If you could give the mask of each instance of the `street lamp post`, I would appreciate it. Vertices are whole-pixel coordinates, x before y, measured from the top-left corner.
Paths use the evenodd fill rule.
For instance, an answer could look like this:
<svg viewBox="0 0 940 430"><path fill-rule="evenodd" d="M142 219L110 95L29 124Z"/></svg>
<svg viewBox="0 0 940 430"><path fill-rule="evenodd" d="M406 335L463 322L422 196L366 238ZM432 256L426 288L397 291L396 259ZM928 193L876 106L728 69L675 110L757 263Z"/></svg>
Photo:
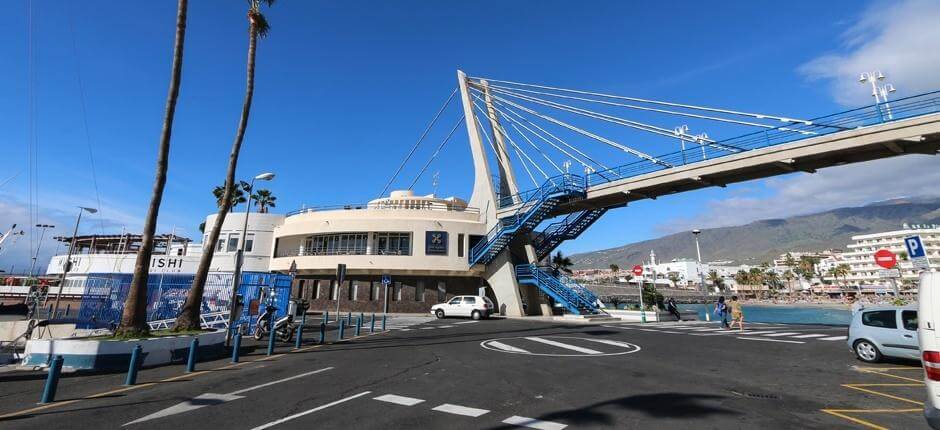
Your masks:
<svg viewBox="0 0 940 430"><path fill-rule="evenodd" d="M701 232L702 231L698 229L692 230L695 241L696 250L697 256L697 270L700 276L700 283L703 294L707 296L709 292L706 285L701 256L699 241L698 237ZM710 313L708 309L708 302L705 305L705 311L706 321L710 321Z"/></svg>
<svg viewBox="0 0 940 430"><path fill-rule="evenodd" d="M230 296L229 311L230 313L225 345L229 345L232 335L232 330L235 320L235 303L237 299L237 294L240 283L245 245L247 237L247 227L250 210L253 188L255 180L271 181L274 177L274 173L266 172L268 173L262 173L253 177L250 183L248 191L248 198L242 232L240 238L239 247L236 254L235 265L233 276L231 298ZM272 326L270 335L274 336L275 334Z"/></svg>
<svg viewBox="0 0 940 430"><path fill-rule="evenodd" d="M859 81L862 84L869 83L872 88L872 95L875 100L876 109L878 109L879 113L882 117L882 120L887 119L893 119L888 103L888 94L897 91L891 84L878 85L878 81L884 81L886 77L883 73L879 71L874 72L867 72L860 74ZM880 106L884 106L884 110L881 109Z"/></svg>
<svg viewBox="0 0 940 430"><path fill-rule="evenodd" d="M79 213L74 228L66 259L60 279L56 299L54 303L53 310L51 317L54 318L58 310L66 276L71 267L71 256L76 244L76 238L78 229L83 212L87 211L92 214L97 213L97 209L79 206Z"/></svg>

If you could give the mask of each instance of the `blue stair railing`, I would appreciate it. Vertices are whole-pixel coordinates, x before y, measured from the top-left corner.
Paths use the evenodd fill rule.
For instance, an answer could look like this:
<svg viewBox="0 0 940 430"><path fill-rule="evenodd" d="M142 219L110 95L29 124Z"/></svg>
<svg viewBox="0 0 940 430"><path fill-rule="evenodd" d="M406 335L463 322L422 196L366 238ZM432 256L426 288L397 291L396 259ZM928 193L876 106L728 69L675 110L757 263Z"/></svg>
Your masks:
<svg viewBox="0 0 940 430"><path fill-rule="evenodd" d="M516 234L523 233L533 230L560 203L576 198L585 198L585 178L576 175L564 174L549 179L540 187L525 193L524 199L512 214L499 219L496 225L487 233L486 237L474 246L469 253L469 264L486 264L492 261L509 243Z"/></svg>
<svg viewBox="0 0 940 430"><path fill-rule="evenodd" d="M521 284L535 285L545 294L552 298L555 302L564 306L569 312L579 315L590 315L597 314L602 312L597 305L596 298L592 301L551 274L547 269L541 268L533 264L516 265L516 275L517 281Z"/></svg>
<svg viewBox="0 0 940 430"><path fill-rule="evenodd" d="M608 210L607 208L600 208L598 209L591 209L570 214L561 220L550 224L534 238L533 243L538 261L546 257L565 240L575 239L588 228Z"/></svg>

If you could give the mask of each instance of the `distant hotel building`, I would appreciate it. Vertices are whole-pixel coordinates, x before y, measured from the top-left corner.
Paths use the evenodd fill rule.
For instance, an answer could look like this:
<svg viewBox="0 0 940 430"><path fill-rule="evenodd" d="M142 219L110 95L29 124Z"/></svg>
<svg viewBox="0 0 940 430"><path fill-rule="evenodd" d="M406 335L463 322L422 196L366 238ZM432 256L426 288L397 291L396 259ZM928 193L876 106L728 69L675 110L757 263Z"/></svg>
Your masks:
<svg viewBox="0 0 940 430"><path fill-rule="evenodd" d="M922 238L928 258L933 264L940 264L940 225L935 224L923 225L914 225L904 224L903 229L894 231L863 235L853 236L854 243L847 246L849 251L842 254L843 262L849 265L851 272L845 279L850 285L888 285L889 281L880 276L881 267L875 264L874 253L881 249L887 249L899 256L898 263L903 284L912 284L918 281L918 273L912 268L912 264L907 257L903 239L910 236L918 235Z"/></svg>

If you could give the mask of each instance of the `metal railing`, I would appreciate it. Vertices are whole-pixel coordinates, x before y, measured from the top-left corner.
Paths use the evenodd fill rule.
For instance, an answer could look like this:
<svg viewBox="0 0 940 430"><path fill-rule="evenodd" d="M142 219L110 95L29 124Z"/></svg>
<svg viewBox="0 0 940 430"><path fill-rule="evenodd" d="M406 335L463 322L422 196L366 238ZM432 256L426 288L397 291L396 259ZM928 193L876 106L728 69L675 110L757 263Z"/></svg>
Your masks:
<svg viewBox="0 0 940 430"><path fill-rule="evenodd" d="M722 157L749 150L789 143L801 140L915 117L940 112L940 90L895 100L886 104L880 103L816 118L804 123L791 124L738 136L723 140L689 147L684 150L667 154L656 158L675 166L679 166ZM588 187L670 168L665 166L642 160L624 165L587 174L586 180ZM721 147L735 148L740 151L722 151Z"/></svg>
<svg viewBox="0 0 940 430"><path fill-rule="evenodd" d="M481 213L479 208L445 204L436 202L428 204L400 204L381 202L376 203L358 204L333 205L310 207L303 208L285 213L287 217L314 212L346 210L350 211L367 210L403 210L426 211L457 212L463 212L477 214Z"/></svg>
<svg viewBox="0 0 940 430"><path fill-rule="evenodd" d="M362 255L374 255L403 256L408 256L412 255L410 250L368 250L363 248L351 250L322 250L310 248L296 249L280 251L275 254L275 258L287 257L310 256L341 256L345 255L349 256Z"/></svg>

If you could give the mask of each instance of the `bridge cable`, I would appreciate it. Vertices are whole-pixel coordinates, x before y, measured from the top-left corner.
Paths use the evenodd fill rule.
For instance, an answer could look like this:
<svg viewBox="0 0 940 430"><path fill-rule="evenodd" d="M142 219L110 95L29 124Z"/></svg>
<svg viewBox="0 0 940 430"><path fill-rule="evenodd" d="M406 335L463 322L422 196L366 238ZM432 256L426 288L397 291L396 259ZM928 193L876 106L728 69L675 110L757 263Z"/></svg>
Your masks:
<svg viewBox="0 0 940 430"><path fill-rule="evenodd" d="M730 145L719 144L711 139L699 137L682 132L680 133L660 127L605 114L550 101L509 92L505 92L500 89L495 92L557 109L574 113L651 133L695 143L702 141L715 148L736 153L744 150Z"/></svg>
<svg viewBox="0 0 940 430"><path fill-rule="evenodd" d="M527 174L530 178L536 189L542 185L537 182L526 164L524 159L519 154L518 150L515 151L519 158L522 165ZM478 116L476 119L477 123L481 129L484 128ZM495 148L495 144L491 141L491 146ZM490 136L486 135L488 141ZM481 108L480 111L486 113ZM479 109L479 106L476 107Z"/></svg>
<svg viewBox="0 0 940 430"><path fill-rule="evenodd" d="M514 124L510 123L509 125L521 136L544 158L560 173L563 174L566 173L546 154Z"/></svg>
<svg viewBox="0 0 940 430"><path fill-rule="evenodd" d="M526 152L519 147L509 134L506 131L502 126L502 125L497 122L493 128L506 138L515 149L518 155L520 151L539 172L543 175L546 180L550 178ZM486 112L480 105L474 102L474 104L482 113ZM536 184L537 187L542 184ZM497 120L499 116L497 112Z"/></svg>
<svg viewBox="0 0 940 430"><path fill-rule="evenodd" d="M455 88L445 102L437 112L417 141L406 156L393 175L383 188L379 196L380 198L385 196L385 193L401 172L405 165L414 154L418 147L428 134L441 115L454 98L459 88Z"/></svg>
<svg viewBox="0 0 940 430"><path fill-rule="evenodd" d="M494 98L521 110L586 136L621 150L644 160L667 167L674 167L673 165L643 152L621 144L577 127L531 109L513 102L494 95Z"/></svg>
<svg viewBox="0 0 940 430"><path fill-rule="evenodd" d="M484 79L490 82L494 82L512 85L550 90L566 92L578 94L587 95L645 103L699 110L751 117L759 119L775 119L782 122L797 123L802 123L806 125L813 125L813 121L789 118L772 115L753 113L701 106L639 98L614 95L595 92L568 89L548 86L485 78L472 77L477 80Z"/></svg>
<svg viewBox="0 0 940 430"><path fill-rule="evenodd" d="M461 116L454 126L445 138L439 145L435 151L416 176L407 189L413 189L415 185L420 178L433 161L434 161L459 126L465 119L464 115Z"/></svg>
<svg viewBox="0 0 940 430"><path fill-rule="evenodd" d="M805 135L816 135L817 133L809 131L795 129L752 122L692 113L655 108L614 102L552 93L497 85L491 85L490 87L495 89L508 90L568 99L584 101L607 105L660 113L716 121L756 127L796 132Z"/></svg>

